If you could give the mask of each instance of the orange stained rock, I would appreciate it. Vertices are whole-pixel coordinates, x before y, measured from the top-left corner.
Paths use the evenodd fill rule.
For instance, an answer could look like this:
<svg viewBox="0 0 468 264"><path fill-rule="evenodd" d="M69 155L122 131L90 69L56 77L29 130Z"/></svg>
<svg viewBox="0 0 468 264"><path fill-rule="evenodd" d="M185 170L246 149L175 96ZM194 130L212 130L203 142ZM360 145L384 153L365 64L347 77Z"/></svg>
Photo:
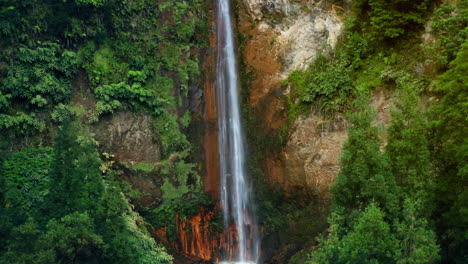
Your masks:
<svg viewBox="0 0 468 264"><path fill-rule="evenodd" d="M167 228L165 227L163 228L161 228L155 231L154 234L157 237L161 239L164 243L168 244L169 242L166 236L166 232Z"/></svg>
<svg viewBox="0 0 468 264"><path fill-rule="evenodd" d="M174 248L180 253L187 255L194 256L201 259L208 260L214 259L218 248L218 240L216 235L211 233L209 228L210 226L210 222L214 215L214 212L206 212L202 205L198 214L186 220L182 220L178 212L176 216L176 235L178 239L174 244Z"/></svg>
<svg viewBox="0 0 468 264"><path fill-rule="evenodd" d="M219 199L219 170L217 130L217 111L215 83L216 69L215 51L214 47L216 47L216 38L215 34L210 34L210 51L202 64L202 68L205 76L204 87L204 104L205 102L203 119L204 123L204 134L201 138L201 144L203 147L205 163L205 174L203 178L203 185L206 192L210 194L211 198L215 201ZM212 20L211 23L215 23Z"/></svg>
<svg viewBox="0 0 468 264"><path fill-rule="evenodd" d="M230 225L225 236L221 233L214 232L210 229L210 225L216 212L212 211L208 211L202 206L200 206L198 214L187 219L183 219L178 212L175 217L176 233L176 239L172 244L172 246L177 253L180 254L208 261L220 261L220 252L223 252L223 256L234 256L238 250L238 237L235 225ZM154 235L160 238L164 243L169 244L167 236L167 228L165 227L154 231ZM252 247L253 236L254 232L251 229L249 235L248 247Z"/></svg>
<svg viewBox="0 0 468 264"><path fill-rule="evenodd" d="M254 26L253 27L249 16L240 15L239 31L248 36L249 36L245 43L242 56L245 62L246 67L245 71L254 73L249 96L249 105L256 106L261 98L270 93L281 86L281 80L276 75L280 70L282 65L280 60L275 42L277 35L273 30L267 30L263 32L259 32L259 25Z"/></svg>

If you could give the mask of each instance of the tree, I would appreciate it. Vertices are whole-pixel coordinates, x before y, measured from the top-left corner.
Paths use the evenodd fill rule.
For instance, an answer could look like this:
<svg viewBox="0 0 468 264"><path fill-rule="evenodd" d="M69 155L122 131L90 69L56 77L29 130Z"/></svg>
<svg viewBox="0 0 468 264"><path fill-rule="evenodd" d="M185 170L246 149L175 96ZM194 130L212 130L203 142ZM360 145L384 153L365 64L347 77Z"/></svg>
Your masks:
<svg viewBox="0 0 468 264"><path fill-rule="evenodd" d="M351 231L347 235L343 237L341 245L342 247L339 252L339 263L359 263L364 264L389 263L393 262L394 253L396 249L395 244L395 237L390 231L390 227L384 220L385 214L376 204L370 204L358 219L356 224Z"/></svg>
<svg viewBox="0 0 468 264"><path fill-rule="evenodd" d="M427 220L423 217L421 217L421 202L417 200L406 199L404 202L403 213L403 219L396 224L396 234L399 241L398 246L399 249L396 255L397 264L417 264L436 263L439 259L439 253L440 249L437 243L436 233L429 229Z"/></svg>
<svg viewBox="0 0 468 264"><path fill-rule="evenodd" d="M106 244L102 256L105 262L112 263L121 263L136 264L143 263L166 264L172 263L172 257L166 253L163 247L159 245L158 246L145 230L144 221L137 214L132 211L128 202L122 193L119 183L111 179L106 180L106 186L102 199L95 216L96 227L99 229ZM109 177L112 178L112 173L110 173Z"/></svg>
<svg viewBox="0 0 468 264"><path fill-rule="evenodd" d="M429 50L431 60L434 56L434 53L438 55L434 58L445 67L454 59L462 44L464 43L468 33L468 0L456 0L456 6L452 6L450 2L442 3L441 6L434 11L433 21L430 26L431 32L436 38L435 43L427 48Z"/></svg>
<svg viewBox="0 0 468 264"><path fill-rule="evenodd" d="M103 245L104 243L101 237L96 232L93 218L89 216L87 212L82 213L78 212L73 213L65 216L58 220L54 219L50 220L46 226L47 230L43 237L43 239L48 247L54 249L60 263L71 263L96 262L100 254L99 250Z"/></svg>
<svg viewBox="0 0 468 264"><path fill-rule="evenodd" d="M52 164L50 178L50 190L48 196L48 207L52 218L60 218L75 211L82 212L88 211L91 215L95 212L102 196L104 186L103 185L101 173L99 169L100 162L91 140L84 137L78 137L76 131L69 122L65 122L59 131L55 140L54 157Z"/></svg>
<svg viewBox="0 0 468 264"><path fill-rule="evenodd" d="M53 149L49 147L44 148L28 149L24 151L15 153L3 162L3 174L5 181L5 202L8 206L9 210L14 210L16 215L23 215L32 216L34 208L44 201L44 199L49 189L49 175L52 158Z"/></svg>
<svg viewBox="0 0 468 264"><path fill-rule="evenodd" d="M113 178L114 174L110 172L105 179L100 172L100 161L91 140L84 136L77 136L77 129L66 121L58 132L53 152L53 161L50 156L51 151L32 150L16 153L4 162L10 188L7 199L16 202L11 204L25 212L26 217L31 215L37 219L30 218L25 224L13 221L9 214L3 214L5 210L0 211L2 220L6 220L0 227L6 243L8 253L1 260L5 263L80 263L87 262L168 264L172 263L172 257L165 252L164 248L156 244L145 229L143 219L132 210L121 190L119 183ZM34 196L26 195L28 190L41 194L45 191L41 181L28 179L34 177L49 183L45 185L49 191L44 201ZM44 208L35 214L28 213L31 206ZM17 210L8 210L14 214ZM14 201L12 194L17 196ZM25 186L30 186L24 191Z"/></svg>
<svg viewBox="0 0 468 264"><path fill-rule="evenodd" d="M358 263L362 264L395 263L394 257L396 250L396 239L390 228L389 224L384 221L385 214L376 204L372 203L360 213L353 226L348 232L344 229L339 218L332 218L331 227L332 232L325 244L322 240L321 246L316 252L312 253L312 258L309 264L339 264ZM344 236L338 235L345 230Z"/></svg>
<svg viewBox="0 0 468 264"><path fill-rule="evenodd" d="M429 143L427 139L428 124L423 112L418 106L419 99L415 90L408 82L399 89L399 100L395 102L395 108L391 113L392 120L388 132L388 143L385 149L385 153L389 158L391 162L392 170L397 182L405 196L424 201L425 215L429 216L432 211L433 203L432 199L434 187L434 177L429 149Z"/></svg>
<svg viewBox="0 0 468 264"><path fill-rule="evenodd" d="M450 69L439 77L437 84L437 90L442 96L440 103L434 106L432 110L434 117L435 134L438 145L437 147L452 159L448 164L454 165L459 172L468 172L468 165L466 162L468 155L468 139L466 136L468 133L468 121L466 117L468 114L468 107L466 103L468 99L468 77L466 73L468 70L468 38L463 44L455 59L450 65Z"/></svg>
<svg viewBox="0 0 468 264"><path fill-rule="evenodd" d="M340 170L335 182L331 187L332 195L332 205L334 208L343 207L348 213L353 210L364 210L370 202L374 200L380 204L385 211L391 215L395 215L398 209L398 199L397 201L398 190L393 176L391 172L390 164L387 158L380 150L380 141L377 127L371 124L376 114L368 107L366 99L360 98L357 105L359 111L349 116L350 124L348 139L344 145L340 161Z"/></svg>
<svg viewBox="0 0 468 264"><path fill-rule="evenodd" d="M319 237L319 247L315 251L310 253L307 262L304 264L339 264L339 253L341 249L341 240L343 236L348 232L348 228L345 228L345 218L342 213L332 212L331 216L328 218L328 222L330 225L329 230L328 228L329 233L327 237Z"/></svg>
<svg viewBox="0 0 468 264"><path fill-rule="evenodd" d="M31 217L25 223L14 228L11 235L12 239L10 239L6 251L0 258L0 263L9 264L21 264L32 263L43 264L56 263L55 258L55 253L43 239L41 229Z"/></svg>
<svg viewBox="0 0 468 264"><path fill-rule="evenodd" d="M436 195L438 228L444 231L438 235L443 238L441 243L444 247L445 254L449 255L454 259L465 260L468 234L468 191L466 187L468 183L468 136L468 107L467 103L468 99L468 57L468 40L465 40L456 57L450 64L450 69L441 75L437 83L437 90L441 96L440 102L431 109L433 121L433 155L438 171L436 177Z"/></svg>

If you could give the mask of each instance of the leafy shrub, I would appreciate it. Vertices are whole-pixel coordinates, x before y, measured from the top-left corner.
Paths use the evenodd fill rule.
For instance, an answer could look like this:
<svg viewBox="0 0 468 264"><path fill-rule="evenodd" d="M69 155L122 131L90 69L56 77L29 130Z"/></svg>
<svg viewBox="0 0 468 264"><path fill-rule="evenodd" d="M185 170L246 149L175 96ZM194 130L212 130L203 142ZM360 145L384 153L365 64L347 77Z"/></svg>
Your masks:
<svg viewBox="0 0 468 264"><path fill-rule="evenodd" d="M106 103L102 101L98 101L95 106L95 107L88 115L89 122L92 123L98 122L101 115L108 113L112 113L122 105L119 101L115 100Z"/></svg>
<svg viewBox="0 0 468 264"><path fill-rule="evenodd" d="M25 108L40 108L49 107L59 103L67 103L71 95L71 84L70 80L78 70L78 60L76 54L70 51L61 52L61 48L58 44L47 42L35 48L31 48L24 46L19 47L18 51L12 64L9 68L7 77L3 81L2 94L10 94L12 100L18 100L25 101Z"/></svg>
<svg viewBox="0 0 468 264"><path fill-rule="evenodd" d="M22 112L18 112L13 114L0 114L0 128L6 133L2 136L7 136L7 134L13 136L17 136L33 134L37 132L41 132L45 130L45 122L37 119L34 113L28 115Z"/></svg>
<svg viewBox="0 0 468 264"><path fill-rule="evenodd" d="M126 76L126 80L122 82L114 84L104 85L95 88L95 94L98 101L94 110L90 114L90 121L94 122L98 120L100 115L106 113L112 113L118 108L122 106L122 101L134 107L143 106L157 116L163 114L165 107L170 106L171 101L164 96L160 96L153 88L151 85L147 84L147 77L145 73L140 71L129 71Z"/></svg>
<svg viewBox="0 0 468 264"><path fill-rule="evenodd" d="M48 193L49 185L49 178L50 168L53 156L53 149L49 147L34 149L28 149L22 152L18 152L14 154L8 159L4 161L3 168L6 189L5 194L6 201L11 208L17 208L14 210L23 211L29 211L32 206L37 206L39 203L44 201L44 197Z"/></svg>
<svg viewBox="0 0 468 264"><path fill-rule="evenodd" d="M295 90L300 101L304 103L309 103L319 102L322 109L327 110L339 110L346 104L348 96L352 94L355 84L350 74L350 70L340 63L331 63L323 56L317 59L315 63L303 73L296 71L291 74L288 80Z"/></svg>
<svg viewBox="0 0 468 264"><path fill-rule="evenodd" d="M164 151L167 155L171 153L186 149L190 147L190 143L187 139L186 135L182 133L179 129L179 125L177 116L164 111L155 119L154 127L158 134Z"/></svg>
<svg viewBox="0 0 468 264"><path fill-rule="evenodd" d="M72 120L78 114L77 109L69 105L65 105L61 103L58 104L58 105L54 107L53 111L51 113L51 120L59 124L67 120Z"/></svg>
<svg viewBox="0 0 468 264"><path fill-rule="evenodd" d="M360 69L363 65L363 59L369 56L369 53L371 53L371 48L368 39L359 34L355 32L353 33L348 33L345 38L337 48L339 54L337 55L344 64L350 68L354 70Z"/></svg>
<svg viewBox="0 0 468 264"><path fill-rule="evenodd" d="M91 85L95 87L101 85L106 85L119 82L125 79L129 68L128 64L117 57L114 51L113 45L105 44L96 51L96 44L93 42L89 42L80 53L81 60L84 61L83 65L88 75Z"/></svg>
<svg viewBox="0 0 468 264"><path fill-rule="evenodd" d="M174 199L179 198L191 190L196 190L198 186L195 183L195 186L189 186L189 182L188 182L190 174L197 173L193 170L194 164L186 163L182 160L173 164L169 164L172 173L176 176L177 181L176 185L169 179L173 177L167 177L164 179L164 183L161 187L163 194L163 201L168 202Z"/></svg>

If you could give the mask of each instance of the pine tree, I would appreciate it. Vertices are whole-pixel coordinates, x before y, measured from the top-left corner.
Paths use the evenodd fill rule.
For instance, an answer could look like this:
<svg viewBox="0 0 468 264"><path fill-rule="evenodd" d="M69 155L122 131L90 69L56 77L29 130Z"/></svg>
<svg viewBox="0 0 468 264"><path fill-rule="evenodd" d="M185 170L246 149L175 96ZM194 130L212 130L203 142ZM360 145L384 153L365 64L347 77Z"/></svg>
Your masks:
<svg viewBox="0 0 468 264"><path fill-rule="evenodd" d="M8 242L7 250L0 256L0 264L21 264L26 263L49 264L56 263L54 250L43 240L41 230L37 223L30 217L25 223L14 228L11 233L11 238Z"/></svg>
<svg viewBox="0 0 468 264"><path fill-rule="evenodd" d="M339 264L358 263L362 264L395 263L394 257L397 250L397 241L395 235L391 233L390 225L384 220L385 214L376 204L371 203L363 212L359 213L355 222L350 229L343 227L343 220L341 216L334 214L330 220L331 226L330 228L331 232L327 240L321 241L321 246L317 251L312 253L311 260L305 264Z"/></svg>
<svg viewBox="0 0 468 264"><path fill-rule="evenodd" d="M58 220L54 219L50 220L46 226L47 230L42 236L42 239L48 247L55 250L59 263L96 263L100 253L100 249L104 243L101 236L96 233L94 219L86 212L82 213L76 212L65 216Z"/></svg>
<svg viewBox="0 0 468 264"><path fill-rule="evenodd" d="M467 39L458 52L456 58L450 65L450 69L439 77L437 89L441 94L441 101L431 109L434 127L433 148L434 159L438 169L436 177L436 194L438 229L445 231L438 235L443 238L441 244L445 249L445 254L461 262L466 261L468 242L468 206L468 190L465 186L468 186L468 114L468 41Z"/></svg>
<svg viewBox="0 0 468 264"><path fill-rule="evenodd" d="M100 204L96 213L94 216L97 228L106 244L102 257L105 263L126 263L130 264L149 263L168 264L172 263L172 257L166 253L164 248L156 244L145 229L143 220L140 216L131 210L128 200L124 196L118 182L108 179L106 182L106 187ZM107 176L112 178L112 173Z"/></svg>
<svg viewBox="0 0 468 264"><path fill-rule="evenodd" d="M397 264L417 264L436 263L439 259L439 253L440 249L437 243L436 234L429 227L428 221L423 217L421 215L421 202L417 200L406 199L404 202L403 211L403 219L396 224L396 232L399 242L398 251L396 254Z"/></svg>
<svg viewBox="0 0 468 264"><path fill-rule="evenodd" d="M102 177L99 168L100 162L97 154L90 140L83 137L78 137L76 131L69 122L65 122L63 126L59 131L55 141L54 159L52 165L49 185L50 187L47 206L50 210L52 218L60 218L76 211L83 212L87 211L93 213L96 209L103 192L103 186Z"/></svg>
<svg viewBox="0 0 468 264"><path fill-rule="evenodd" d="M398 208L398 203L397 198L398 192L388 159L380 152L380 142L378 128L372 125L371 123L375 117L375 112L371 110L364 99L360 99L357 106L359 111L349 116L351 126L349 129L349 137L343 148L340 164L340 170L335 182L331 188L332 194L332 207L344 207L348 212L354 210L364 210L371 201L375 201L380 204L385 211L391 215L395 215Z"/></svg>
<svg viewBox="0 0 468 264"><path fill-rule="evenodd" d="M362 264L387 263L393 263L396 249L396 241L395 237L391 232L389 224L384 221L385 214L376 204L370 204L357 220L356 225L347 235L343 237L339 254L339 263L358 263Z"/></svg>
<svg viewBox="0 0 468 264"><path fill-rule="evenodd" d="M391 113L392 120L388 132L388 143L386 147L386 155L390 158L393 174L404 195L410 197L414 200L418 199L424 201L425 216L429 216L432 211L433 200L432 199L434 187L434 178L429 149L429 145L426 134L428 129L428 124L423 112L418 106L419 101L416 91L409 86L403 86L399 92L399 99L395 104L396 108Z"/></svg>

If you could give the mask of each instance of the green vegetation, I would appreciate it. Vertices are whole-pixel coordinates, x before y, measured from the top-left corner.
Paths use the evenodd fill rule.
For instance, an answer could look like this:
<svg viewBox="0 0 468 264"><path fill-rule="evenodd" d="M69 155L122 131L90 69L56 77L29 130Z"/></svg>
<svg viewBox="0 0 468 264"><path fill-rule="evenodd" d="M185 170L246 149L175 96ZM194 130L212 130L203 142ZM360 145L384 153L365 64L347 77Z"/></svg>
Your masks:
<svg viewBox="0 0 468 264"><path fill-rule="evenodd" d="M296 94L300 99L301 104L302 103L310 104L318 101L321 106L324 110L338 110L345 104L347 99L354 88L355 84L350 75L350 69L345 66L341 61L335 62L328 62L326 57L321 55L307 71L303 73L296 71L289 76L289 82L294 86Z"/></svg>
<svg viewBox="0 0 468 264"><path fill-rule="evenodd" d="M7 176L1 187L3 192L1 215L3 220L0 229L2 238L0 263L66 263L96 261L104 263L172 263L172 258L149 237L141 218L131 210L127 200L122 194L120 183L115 180L112 170L103 176L100 171L100 161L91 140L84 135L77 135L75 127L66 122L58 133L53 151L49 148L29 150L13 154L2 163L2 172Z"/></svg>
<svg viewBox="0 0 468 264"><path fill-rule="evenodd" d="M349 214L352 218L352 212L362 210L368 206L373 201L379 204L386 213L395 216L398 204L397 199L399 192L393 176L388 158L380 152L380 141L378 129L371 124L376 115L367 106L367 101L361 99L358 104L359 111L348 116L351 123L349 130L348 140L343 147L340 163L340 171L332 188L332 200L333 210L338 210L342 208L349 210L343 213Z"/></svg>
<svg viewBox="0 0 468 264"><path fill-rule="evenodd" d="M454 59L457 53L467 36L468 18L468 0L458 0L456 6L444 3L434 12L434 21L431 25L431 33L437 36L436 42L426 48L431 53L428 58L430 61L434 61L446 66Z"/></svg>
<svg viewBox="0 0 468 264"><path fill-rule="evenodd" d="M307 263L463 263L467 260L467 222L466 163L468 150L466 141L467 91L467 46L466 35L468 2L464 0L444 2L438 6L430 6L430 1L395 1L366 0L353 2L352 12L346 19L346 28L343 36L336 48L323 54L304 72L293 72L287 83L293 89L289 99L289 116L292 121L300 114L307 114L308 109L319 106L321 111L347 113L350 126L348 131L349 137L344 146L340 161L340 171L332 188L332 203L331 214L328 220L330 227L326 235L318 240L318 246L310 241L307 247L316 249L306 254L302 251L295 255L290 262L308 258ZM375 115L366 102L362 101L361 94L371 94L376 90L394 91L397 95L390 110L391 122L387 128L374 125ZM421 46L422 25L430 21L430 36Z"/></svg>
<svg viewBox="0 0 468 264"><path fill-rule="evenodd" d="M168 176L164 181L164 183L161 187L163 193L163 197L164 201L168 202L174 199L182 197L185 194L190 190L195 191L199 191L199 179L197 174L193 170L193 164L187 164L183 161L177 161L179 162L170 163L163 169L163 173ZM191 184L189 182L191 175L195 182ZM177 179L176 184L171 183L171 179Z"/></svg>
<svg viewBox="0 0 468 264"><path fill-rule="evenodd" d="M184 221L198 214L201 206L207 211L215 211L215 205L201 189L194 148L187 135L191 130L191 113L187 109L187 97L191 87L200 86L199 52L206 44L207 20L207 1L197 0L152 1L148 0L0 0L0 172L0 263L172 263L172 257L149 236L146 225L156 230L164 228L171 244L176 238L176 217ZM467 143L468 57L468 1L390 0L354 0L349 15L345 17L346 29L335 49L324 51L306 71L292 73L285 84L292 88L287 100L290 122L313 108L328 114L349 114L349 138L344 147L340 162L340 170L333 188L328 231L317 242L312 240L326 225L320 215L329 213L313 203L318 200L315 193L300 189L288 195L278 193L279 186L270 186L259 167L266 154L277 155L287 141L288 125L264 135L257 132L260 125L252 108L244 107L251 151L248 163L255 185L259 220L267 236L276 234L285 245L302 244L305 248L290 261L298 263L466 263L468 243ZM118 111L130 111L150 116L152 137L160 146L162 161L124 166L129 175L123 175L112 165L113 159L101 160L92 137L78 131L91 131L100 122ZM393 91L397 94L391 114L391 124L386 128L374 125L375 114L366 98L377 90ZM156 197L152 206L145 207L134 200L146 196L120 180L132 174L154 180ZM219 215L214 215L210 228L213 233L220 231ZM253 73L244 73L241 77L243 87L249 87ZM424 25L429 25L429 36L421 46Z"/></svg>
<svg viewBox="0 0 468 264"><path fill-rule="evenodd" d="M289 77L287 83L292 86L293 90L289 97L289 104L290 120L294 120L298 114L304 113L313 105L317 107L322 111L331 113L336 112L341 112L349 110L352 105L352 99L356 97L359 92L368 90L380 84L380 71L383 67L391 65L392 61L388 58L374 58L370 56L374 50L370 45L370 41L358 33L348 30L335 50L329 51L325 54L320 54L314 63L304 72L295 71ZM378 54L382 57L389 52Z"/></svg>
<svg viewBox="0 0 468 264"><path fill-rule="evenodd" d="M432 195L428 145L421 130L422 123L418 121L414 94L408 94L403 91L400 95L400 100L394 113L390 129L390 137L385 153L381 153L379 149L381 143L377 129L371 125L373 117L365 103L359 101L358 111L350 116L351 126L349 130L349 138L344 146L340 164L341 169L332 188L332 216L329 220L331 226L328 238L321 241L321 247L310 256L310 263L434 263L440 258L436 235L426 217L430 216L430 210L427 206L433 204ZM421 155L421 160L415 161L414 152ZM414 153L407 154L410 148ZM400 180L395 181L394 175ZM402 124L407 125L406 129Z"/></svg>
<svg viewBox="0 0 468 264"><path fill-rule="evenodd" d="M468 69L468 43L466 39L455 58L450 65L450 69L441 75L437 83L437 91L441 96L440 102L431 109L432 123L434 131L433 146L433 157L438 170L435 181L436 185L435 195L436 199L436 218L443 244L447 247L447 254L461 257L456 261L463 262L467 255L466 250L468 243L466 238L468 234L466 229L468 216L467 214L468 194L466 187L468 183L466 175L468 170L467 159L468 154L467 129L467 121L468 107L466 103L468 99L468 79L466 73Z"/></svg>
<svg viewBox="0 0 468 264"><path fill-rule="evenodd" d="M12 207L17 208L19 214L25 214L31 210L33 204L44 201L44 197L47 195L49 187L49 178L50 168L52 161L53 149L48 147L38 149L28 149L23 152L18 152L13 155L3 162L3 173L5 181L5 191L4 196L6 200L15 201L17 204L8 204L8 207Z"/></svg>
<svg viewBox="0 0 468 264"><path fill-rule="evenodd" d="M11 136L20 136L26 134L36 133L44 130L45 121L35 119L38 112L55 110L64 103L68 103L71 95L71 79L77 71L78 63L76 54L71 51L61 51L60 45L49 42L44 42L33 48L22 45L18 48L15 58L11 60L11 64L8 70L7 76L3 79L1 92L2 104L0 109L1 122L0 127ZM13 105L20 102L23 107L23 111L19 110ZM64 119L59 116L55 116L56 119ZM55 111L56 114L60 113Z"/></svg>
<svg viewBox="0 0 468 264"><path fill-rule="evenodd" d="M434 179L434 171L432 167L428 141L427 136L429 125L422 109L418 104L419 99L415 87L411 85L400 89L399 94L399 101L395 102L395 109L391 113L392 122L388 130L388 142L386 148L386 153L391 162L392 172L398 184L402 188L402 192L412 199L424 202L423 206L426 212L425 216L431 216L433 205ZM405 83L411 84L411 80Z"/></svg>
<svg viewBox="0 0 468 264"><path fill-rule="evenodd" d="M146 0L132 1L2 1L2 11L0 15L0 34L2 38L2 47L0 51L0 127L8 133L8 137L43 136L53 131L50 121L59 123L68 118L74 118L80 111L70 106L72 82L78 71L85 72L97 101L94 108L87 113L86 117L90 123L97 122L101 116L120 110L148 111L161 123L154 130L161 138L169 156L173 152L186 150L190 146L182 130L184 126L176 113L188 92L188 87L194 83L199 76L198 57L192 50L205 44L201 33L206 32L203 1L186 1L180 0L161 3Z"/></svg>
<svg viewBox="0 0 468 264"><path fill-rule="evenodd" d="M186 135L192 120L186 105L189 88L200 85L199 50L206 45L207 22L205 1L95 0L0 0L0 11L0 163L1 167L0 182L0 237L0 263L76 263L80 262L105 263L171 263L171 258L145 231L146 222L129 205L127 199L135 199L136 191L117 181L120 171L113 171L112 161L101 162L91 136L76 135L76 131L93 131L100 121L119 111L132 111L149 117L155 144L159 144L163 161L159 163L135 166L132 171L136 174L152 174L162 194L154 208L143 208L142 210L155 210L158 206L175 204L191 193L200 192L200 181L195 169L194 148ZM174 212L166 222L176 222ZM70 120L74 128L68 128Z"/></svg>
<svg viewBox="0 0 468 264"><path fill-rule="evenodd" d="M421 27L425 22L425 16L430 7L430 1L428 0L400 1L402 0L359 0L353 2L354 11L364 18L358 22L354 23L355 27L362 25L363 32L366 31L370 38L381 39L393 39L404 35L418 26Z"/></svg>

